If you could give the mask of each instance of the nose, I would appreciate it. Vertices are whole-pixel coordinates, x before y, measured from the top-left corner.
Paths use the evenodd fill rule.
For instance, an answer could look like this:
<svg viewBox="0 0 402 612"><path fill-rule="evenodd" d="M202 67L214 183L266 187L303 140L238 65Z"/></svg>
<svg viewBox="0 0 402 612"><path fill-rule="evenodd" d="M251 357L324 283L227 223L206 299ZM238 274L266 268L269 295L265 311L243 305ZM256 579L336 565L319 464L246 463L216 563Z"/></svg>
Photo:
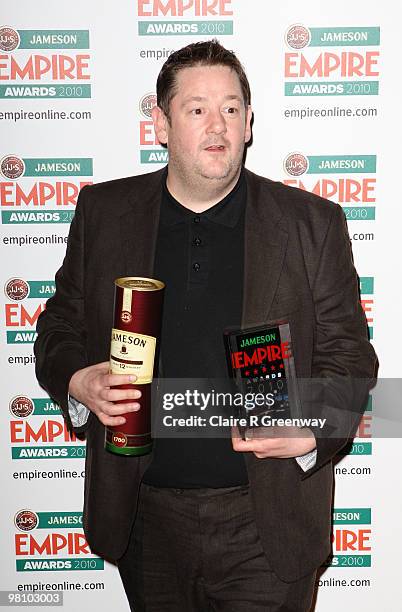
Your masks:
<svg viewBox="0 0 402 612"><path fill-rule="evenodd" d="M207 132L212 133L219 134L227 132L226 123L224 117L219 109L210 111L208 119L209 119L207 127Z"/></svg>

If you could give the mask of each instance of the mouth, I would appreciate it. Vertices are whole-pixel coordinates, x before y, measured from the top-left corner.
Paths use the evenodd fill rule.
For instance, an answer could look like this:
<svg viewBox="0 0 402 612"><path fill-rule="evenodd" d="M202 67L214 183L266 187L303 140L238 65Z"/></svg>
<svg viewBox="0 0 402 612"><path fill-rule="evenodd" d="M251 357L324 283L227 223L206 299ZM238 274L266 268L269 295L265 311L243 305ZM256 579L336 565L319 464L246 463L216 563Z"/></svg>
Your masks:
<svg viewBox="0 0 402 612"><path fill-rule="evenodd" d="M222 152L225 150L225 146L223 145L211 145L203 149L209 152L217 153Z"/></svg>

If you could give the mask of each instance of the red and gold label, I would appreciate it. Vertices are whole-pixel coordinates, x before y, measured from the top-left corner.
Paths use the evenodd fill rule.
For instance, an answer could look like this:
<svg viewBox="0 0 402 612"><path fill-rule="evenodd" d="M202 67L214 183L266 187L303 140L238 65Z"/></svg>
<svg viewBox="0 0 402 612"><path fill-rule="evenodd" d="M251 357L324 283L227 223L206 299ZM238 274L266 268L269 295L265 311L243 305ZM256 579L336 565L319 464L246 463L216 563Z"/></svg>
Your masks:
<svg viewBox="0 0 402 612"><path fill-rule="evenodd" d="M121 330L113 328L111 338L111 346L110 365L111 373L116 374L133 374L137 376L136 384L147 384L152 382L153 377L154 361L156 345L156 337Z"/></svg>

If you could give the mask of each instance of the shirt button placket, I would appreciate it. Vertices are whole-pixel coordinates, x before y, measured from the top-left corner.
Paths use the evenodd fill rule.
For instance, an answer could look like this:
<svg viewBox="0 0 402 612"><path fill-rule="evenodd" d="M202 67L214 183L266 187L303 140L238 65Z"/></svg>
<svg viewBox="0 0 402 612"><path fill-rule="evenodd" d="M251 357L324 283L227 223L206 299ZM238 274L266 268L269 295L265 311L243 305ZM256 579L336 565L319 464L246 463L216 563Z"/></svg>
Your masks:
<svg viewBox="0 0 402 612"><path fill-rule="evenodd" d="M200 265L198 262L194 262L192 266L193 270L197 273L200 269ZM197 237L193 240L193 245L196 246L200 246L201 242L201 238ZM199 217L198 215L194 217L194 223L199 224L201 221L200 215Z"/></svg>
<svg viewBox="0 0 402 612"><path fill-rule="evenodd" d="M205 249L199 247L205 247L205 243L204 234L206 229L202 218L199 214L192 218L191 241L191 273L192 281L195 285L199 286L205 282L205 276L207 268L207 263L204 259L206 254ZM193 224L194 224L198 227L196 228Z"/></svg>

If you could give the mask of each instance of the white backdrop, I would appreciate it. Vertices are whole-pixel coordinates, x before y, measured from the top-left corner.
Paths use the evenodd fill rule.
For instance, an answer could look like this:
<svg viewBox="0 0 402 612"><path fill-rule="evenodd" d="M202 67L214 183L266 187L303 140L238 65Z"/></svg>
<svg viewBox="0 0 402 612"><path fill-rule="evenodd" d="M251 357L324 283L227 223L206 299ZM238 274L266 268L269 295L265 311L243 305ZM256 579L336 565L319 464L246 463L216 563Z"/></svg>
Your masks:
<svg viewBox="0 0 402 612"><path fill-rule="evenodd" d="M2 473L4 497L0 510L2 527L1 590L63 589L65 611L72 612L78 608L128 610L117 571L88 550L81 527L84 445L69 437L57 408L36 384L32 346L37 317L54 289L54 273L60 266L79 188L86 183L152 171L166 161L166 152L156 143L148 113L154 102L156 76L168 53L188 43L214 36L240 56L250 79L255 117L253 145L247 155L247 166L255 172L319 193L344 205L361 285L362 301L380 360L382 377L398 377L397 348L402 336L394 324L401 296L400 285L395 278L400 211L394 191L398 171L400 95L397 21L393 5L364 0L329 4L314 0L304 3L286 0L272 6L264 1L218 0L133 0L54 3L47 0L21 1L0 10L0 166L2 322L1 347L3 420L1 428ZM315 610L335 612L340 609L397 612L401 607L395 596L399 570L401 492L387 476L400 457L397 441L371 439L371 420L376 403L371 401L351 452L337 466L333 564L322 576Z"/></svg>

